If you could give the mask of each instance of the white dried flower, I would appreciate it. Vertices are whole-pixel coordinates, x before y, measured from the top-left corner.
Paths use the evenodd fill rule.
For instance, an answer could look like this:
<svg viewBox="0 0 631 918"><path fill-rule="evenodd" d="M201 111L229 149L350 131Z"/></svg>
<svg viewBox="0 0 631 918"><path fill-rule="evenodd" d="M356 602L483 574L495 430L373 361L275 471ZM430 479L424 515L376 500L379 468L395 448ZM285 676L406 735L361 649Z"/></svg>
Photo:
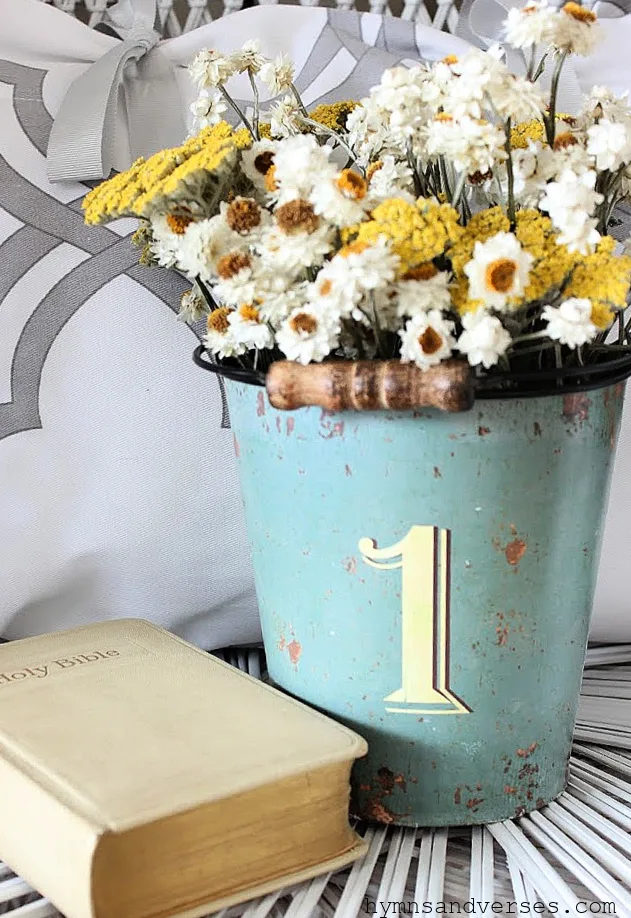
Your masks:
<svg viewBox="0 0 631 918"><path fill-rule="evenodd" d="M451 307L450 276L448 272L437 270L431 263L424 266L422 273L419 269L416 279L403 280L396 286L397 300L397 315L413 317L419 314L423 314L432 309L447 310Z"/></svg>
<svg viewBox="0 0 631 918"><path fill-rule="evenodd" d="M272 348L274 341L272 331L263 319L260 311L257 307L250 304L243 304L227 317L231 334L237 342L247 350L254 348L259 349Z"/></svg>
<svg viewBox="0 0 631 918"><path fill-rule="evenodd" d="M202 281L207 282L214 280L219 259L231 251L242 249L245 244L238 234L232 232L221 215L216 215L210 219L194 222L187 227L185 232L179 239L178 263L183 273L192 278L200 277Z"/></svg>
<svg viewBox="0 0 631 918"><path fill-rule="evenodd" d="M629 95L628 91L617 97L608 87L600 86L594 86L585 98L579 120L580 124L592 123L595 118L604 118L614 122L627 121L631 116L631 110L629 106Z"/></svg>
<svg viewBox="0 0 631 918"><path fill-rule="evenodd" d="M229 321L231 310L225 307L213 310L209 315L207 321L207 330L202 340L205 347L210 353L222 359L240 355L245 353L247 349L246 345L238 341L234 334Z"/></svg>
<svg viewBox="0 0 631 918"><path fill-rule="evenodd" d="M254 143L248 148L242 151L241 158L241 163L244 173L250 180L258 192L262 195L266 194L265 178L270 168L274 163L274 157L279 143L266 138Z"/></svg>
<svg viewBox="0 0 631 918"><path fill-rule="evenodd" d="M182 247L182 236L173 232L165 215L155 215L151 221L151 230L152 240L150 246L150 251L160 266L167 268L173 268L179 263Z"/></svg>
<svg viewBox="0 0 631 918"><path fill-rule="evenodd" d="M180 309L178 313L178 319L190 323L196 322L203 318L208 313L209 309L207 302L201 294L195 289L190 289L183 294L180 301Z"/></svg>
<svg viewBox="0 0 631 918"><path fill-rule="evenodd" d="M227 111L227 106L223 100L221 94L215 91L211 93L206 90L202 90L197 98L190 106L190 110L193 116L193 125L194 131L198 131L204 128L218 124L223 118L224 113Z"/></svg>
<svg viewBox="0 0 631 918"><path fill-rule="evenodd" d="M590 342L598 332L598 328L591 322L592 305L590 299L573 297L566 300L557 307L546 306L542 313L542 317L547 323L546 333L551 339L556 340L572 349Z"/></svg>
<svg viewBox="0 0 631 918"><path fill-rule="evenodd" d="M291 89L294 78L294 66L292 61L284 54L280 54L273 61L269 61L261 67L259 74L261 81L266 84L271 94L274 96Z"/></svg>
<svg viewBox="0 0 631 918"><path fill-rule="evenodd" d="M514 8L509 9L504 30L507 42L515 48L522 49L530 49L539 44L548 45L553 33L556 14L556 9L548 5L547 0L533 0L520 9Z"/></svg>
<svg viewBox="0 0 631 918"><path fill-rule="evenodd" d="M234 64L230 57L212 49L204 49L196 55L189 67L189 73L193 81L199 89L222 86L235 72Z"/></svg>
<svg viewBox="0 0 631 918"><path fill-rule="evenodd" d="M597 178L596 172L592 170L577 174L567 168L560 175L556 181L548 183L539 204L540 209L548 213L555 227L559 232L559 241L571 250L587 254L601 237L596 228L597 222L592 216L597 205L603 202L603 196L594 190Z"/></svg>
<svg viewBox="0 0 631 918"><path fill-rule="evenodd" d="M278 189L275 195L279 204L298 199L308 199L314 186L337 175L337 169L329 160L332 150L327 146L320 146L312 134L302 134L287 138L278 144L274 156L274 176Z"/></svg>
<svg viewBox="0 0 631 918"><path fill-rule="evenodd" d="M277 344L288 359L304 364L315 362L320 362L337 346L341 329L339 323L334 321L318 307L307 305L293 310L278 330L276 337Z"/></svg>
<svg viewBox="0 0 631 918"><path fill-rule="evenodd" d="M601 118L597 123L588 128L587 133L588 137L587 152L596 159L596 167L598 171L616 171L623 165L628 164L631 160L631 121L615 123L605 118Z"/></svg>
<svg viewBox="0 0 631 918"><path fill-rule="evenodd" d="M401 349L400 356L403 363L414 362L420 369L425 369L440 362L450 356L456 343L453 335L454 323L443 316L439 309L433 309L417 314L406 322L404 329L398 331L401 338Z"/></svg>
<svg viewBox="0 0 631 918"><path fill-rule="evenodd" d="M280 227L273 225L264 230L258 249L263 266L269 271L288 275L296 279L306 268L319 267L332 249L333 229L324 223L312 232L284 233Z"/></svg>
<svg viewBox="0 0 631 918"><path fill-rule="evenodd" d="M469 299L482 301L487 307L499 310L510 310L512 302L522 296L528 284L530 268L535 258L528 252L524 250L514 234L501 232L482 243L477 241L474 247L473 258L463 268L469 280Z"/></svg>
<svg viewBox="0 0 631 918"><path fill-rule="evenodd" d="M253 74L257 74L269 61L260 51L260 42L255 39L246 41L241 49L235 52L231 55L231 59L235 72L245 72L246 70Z"/></svg>
<svg viewBox="0 0 631 918"><path fill-rule="evenodd" d="M368 191L371 201L392 197L398 197L410 201L414 199L413 193L414 189L413 174L407 162L398 161L393 155L384 155L373 170L370 176Z"/></svg>
<svg viewBox="0 0 631 918"><path fill-rule="evenodd" d="M364 220L370 205L367 195L368 187L364 178L353 170L345 169L338 173L327 176L315 183L309 197L316 213L335 226L343 227L358 223Z"/></svg>
<svg viewBox="0 0 631 918"><path fill-rule="evenodd" d="M383 154L386 149L393 147L393 141L389 134L388 126L387 113L380 111L371 100L363 100L362 104L354 108L349 114L346 121L346 127L348 143L356 156L360 165L367 166L370 161L376 159ZM396 152L400 154L404 151L402 147L396 145Z"/></svg>
<svg viewBox="0 0 631 918"><path fill-rule="evenodd" d="M506 140L504 132L500 127L487 121L465 115L457 120L446 114L439 115L427 125L425 136L425 152L431 157L445 156L459 170L471 174L478 172L484 174L506 158L505 146Z"/></svg>
<svg viewBox="0 0 631 918"><path fill-rule="evenodd" d="M601 29L594 12L571 0L566 2L559 12L555 15L552 33L549 38L550 43L559 51L576 54L580 56L590 56L601 36Z"/></svg>
<svg viewBox="0 0 631 918"><path fill-rule="evenodd" d="M291 96L287 95L273 105L267 115L270 121L270 129L272 136L279 137L289 137L296 134L299 134L303 124L302 119L302 113L300 107L295 99Z"/></svg>
<svg viewBox="0 0 631 918"><path fill-rule="evenodd" d="M522 77L515 76L507 72L504 79L494 81L489 88L489 96L495 110L504 120L511 118L516 122L529 120L537 117L546 110L547 100L537 85Z"/></svg>
<svg viewBox="0 0 631 918"><path fill-rule="evenodd" d="M467 312L462 319L463 331L457 343L458 350L467 356L468 362L473 366L483 365L487 369L495 365L511 344L511 337L498 318L489 314L483 308L473 312Z"/></svg>

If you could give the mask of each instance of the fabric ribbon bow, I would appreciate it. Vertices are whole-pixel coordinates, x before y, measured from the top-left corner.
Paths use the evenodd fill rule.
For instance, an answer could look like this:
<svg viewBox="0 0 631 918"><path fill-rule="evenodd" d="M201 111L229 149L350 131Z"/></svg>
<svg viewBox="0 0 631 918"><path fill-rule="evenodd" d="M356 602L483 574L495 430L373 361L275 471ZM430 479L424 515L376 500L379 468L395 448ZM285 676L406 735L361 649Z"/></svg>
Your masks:
<svg viewBox="0 0 631 918"><path fill-rule="evenodd" d="M156 0L121 0L105 14L104 21L122 40L72 83L62 103L51 132L47 156L48 179L52 182L73 180L84 181L106 178L112 170L119 94L123 89L128 127L131 157L147 156L162 148L177 145L184 136L185 127L181 112L182 103L173 65L159 49L160 34L156 29L157 17Z"/></svg>

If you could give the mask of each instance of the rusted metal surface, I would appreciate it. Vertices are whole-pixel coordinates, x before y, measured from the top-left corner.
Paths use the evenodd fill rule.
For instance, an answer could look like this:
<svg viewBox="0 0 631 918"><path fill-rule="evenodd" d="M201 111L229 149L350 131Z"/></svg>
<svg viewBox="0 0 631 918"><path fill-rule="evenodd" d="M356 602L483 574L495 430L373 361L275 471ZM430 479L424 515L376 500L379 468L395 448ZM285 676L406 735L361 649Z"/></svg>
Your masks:
<svg viewBox="0 0 631 918"><path fill-rule="evenodd" d="M439 826L495 822L538 810L563 791L589 624L602 523L624 391L621 385L574 396L478 403L470 412L330 412L314 406L288 414L274 410L261 392L229 382L230 415L238 443L244 498L270 673L276 683L355 728L368 739L370 751L354 772L353 812L371 820L406 825Z"/></svg>

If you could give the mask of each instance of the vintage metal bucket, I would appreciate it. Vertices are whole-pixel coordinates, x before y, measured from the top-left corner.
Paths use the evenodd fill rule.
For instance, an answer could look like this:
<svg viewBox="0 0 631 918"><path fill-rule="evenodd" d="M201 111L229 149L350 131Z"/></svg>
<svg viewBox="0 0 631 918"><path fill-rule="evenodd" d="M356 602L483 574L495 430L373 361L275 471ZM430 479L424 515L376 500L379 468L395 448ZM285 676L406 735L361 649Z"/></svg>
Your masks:
<svg viewBox="0 0 631 918"><path fill-rule="evenodd" d="M353 727L369 741L369 755L354 768L352 812L366 819L415 827L489 823L524 814L549 802L563 791L581 680L599 552L599 541L623 400L624 384L566 396L480 401L463 413L369 411L330 413L314 406L291 412L273 410L262 388L226 381L270 675L275 684Z"/></svg>

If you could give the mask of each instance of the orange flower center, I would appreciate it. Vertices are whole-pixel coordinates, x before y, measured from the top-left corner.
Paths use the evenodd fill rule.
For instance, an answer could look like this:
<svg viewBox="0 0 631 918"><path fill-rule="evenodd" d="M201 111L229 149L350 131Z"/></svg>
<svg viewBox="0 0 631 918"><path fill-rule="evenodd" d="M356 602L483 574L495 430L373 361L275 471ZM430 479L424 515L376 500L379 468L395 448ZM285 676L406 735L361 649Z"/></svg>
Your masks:
<svg viewBox="0 0 631 918"><path fill-rule="evenodd" d="M307 313L299 313L291 319L290 324L293 331L297 333L305 333L309 335L313 334L317 330L318 326L317 320L311 315Z"/></svg>
<svg viewBox="0 0 631 918"><path fill-rule="evenodd" d="M339 175L336 180L336 184L339 190L346 196L355 200L361 200L366 196L367 190L367 182L358 174L349 169L344 169Z"/></svg>
<svg viewBox="0 0 631 918"><path fill-rule="evenodd" d="M239 307L238 312L241 317L244 321L254 322L258 323L260 320L260 313L258 308L252 304L244 304Z"/></svg>
<svg viewBox="0 0 631 918"><path fill-rule="evenodd" d="M265 187L267 191L271 193L276 191L278 187L276 180L276 167L272 164L267 170L265 174Z"/></svg>
<svg viewBox="0 0 631 918"><path fill-rule="evenodd" d="M562 11L578 21L587 24L593 24L597 19L596 14L590 10L571 0L562 7Z"/></svg>
<svg viewBox="0 0 631 918"><path fill-rule="evenodd" d="M261 210L258 204L254 199L248 198L236 198L229 206L226 212L226 221L232 230L239 233L247 233L261 224Z"/></svg>
<svg viewBox="0 0 631 918"><path fill-rule="evenodd" d="M438 270L432 262L427 262L413 267L406 271L402 278L403 280L426 281L431 279L439 274Z"/></svg>
<svg viewBox="0 0 631 918"><path fill-rule="evenodd" d="M229 328L228 317L230 313L229 309L225 307L221 307L212 311L207 318L207 329L221 334L226 334Z"/></svg>
<svg viewBox="0 0 631 918"><path fill-rule="evenodd" d="M338 254L342 257L347 257L353 254L360 254L366 250L369 246L366 242L358 240L347 245L340 249Z"/></svg>
<svg viewBox="0 0 631 918"><path fill-rule="evenodd" d="M191 222L193 222L191 217L181 215L169 214L166 218L167 224L173 233L179 235L183 235Z"/></svg>
<svg viewBox="0 0 631 918"><path fill-rule="evenodd" d="M441 62L448 65L453 65L457 63L459 59L457 55L450 54L443 58Z"/></svg>
<svg viewBox="0 0 631 918"><path fill-rule="evenodd" d="M369 183L375 174L375 173L381 169L383 165L382 160L377 160L369 165L366 172L366 178Z"/></svg>
<svg viewBox="0 0 631 918"><path fill-rule="evenodd" d="M495 292L504 293L510 291L513 285L518 266L514 260L506 258L501 258L489 264L486 269L485 276L486 286Z"/></svg>
<svg viewBox="0 0 631 918"><path fill-rule="evenodd" d="M234 277L241 271L250 267L251 263L250 257L245 253L237 252L233 252L220 258L217 264L217 273L220 278L227 280Z"/></svg>
<svg viewBox="0 0 631 918"><path fill-rule="evenodd" d="M276 220L281 231L287 235L294 235L300 233L304 233L311 234L319 227L319 218L315 213L312 205L307 201L299 199L288 202L279 207L275 212Z"/></svg>
<svg viewBox="0 0 631 918"><path fill-rule="evenodd" d="M433 355L441 348L443 341L441 335L430 326L426 328L424 332L419 336L418 341L420 347L423 352L428 355Z"/></svg>
<svg viewBox="0 0 631 918"><path fill-rule="evenodd" d="M326 279L319 285L319 292L321 296L327 296L331 292L333 285L331 279Z"/></svg>
<svg viewBox="0 0 631 918"><path fill-rule="evenodd" d="M453 117L445 112L439 112L435 117L436 121L448 123L453 121Z"/></svg>
<svg viewBox="0 0 631 918"><path fill-rule="evenodd" d="M556 152L557 151L576 145L578 145L578 141L574 135L568 131L558 134L554 141L553 148Z"/></svg>

